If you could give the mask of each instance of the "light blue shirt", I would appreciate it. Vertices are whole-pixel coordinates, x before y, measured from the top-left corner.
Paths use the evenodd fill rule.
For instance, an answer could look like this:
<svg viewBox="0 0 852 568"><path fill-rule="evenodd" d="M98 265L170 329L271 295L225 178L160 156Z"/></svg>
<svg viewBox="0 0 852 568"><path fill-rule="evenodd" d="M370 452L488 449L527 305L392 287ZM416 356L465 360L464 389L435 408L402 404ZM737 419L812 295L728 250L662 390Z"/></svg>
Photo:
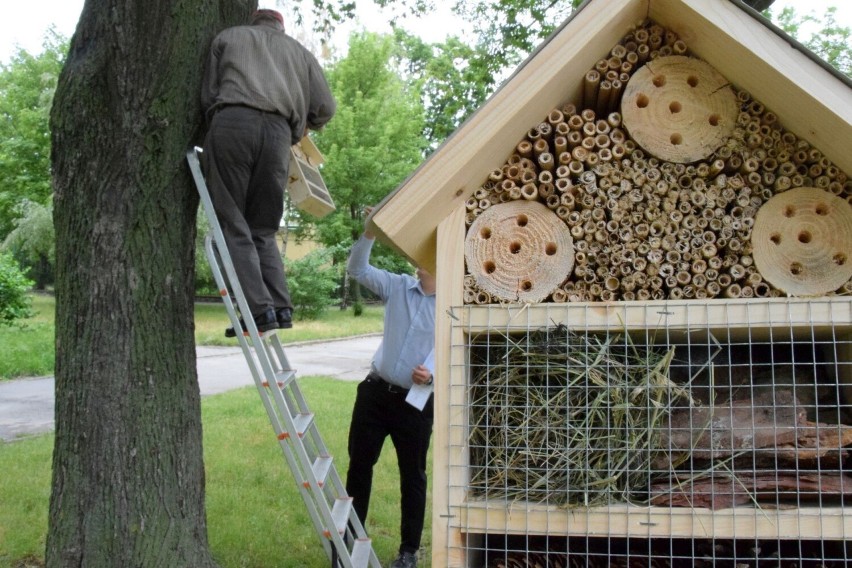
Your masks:
<svg viewBox="0 0 852 568"><path fill-rule="evenodd" d="M383 339L373 358L372 370L388 382L407 389L412 387L412 372L417 365L424 365L432 374L434 369L435 321L435 294L424 294L419 280L410 275L395 274L369 265L370 254L374 241L363 236L352 247L347 266L348 272L354 279L380 297L385 304Z"/></svg>

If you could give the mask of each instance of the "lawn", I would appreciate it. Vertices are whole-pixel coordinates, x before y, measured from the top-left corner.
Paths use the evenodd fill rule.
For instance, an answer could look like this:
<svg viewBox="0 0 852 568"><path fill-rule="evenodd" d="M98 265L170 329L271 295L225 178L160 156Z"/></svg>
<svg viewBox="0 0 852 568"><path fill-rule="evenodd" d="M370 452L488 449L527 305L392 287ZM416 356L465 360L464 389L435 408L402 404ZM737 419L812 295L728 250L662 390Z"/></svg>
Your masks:
<svg viewBox="0 0 852 568"><path fill-rule="evenodd" d="M271 566L290 568L321 568L329 564L283 456L258 395L252 387L204 398L202 402L207 499L208 534L213 555L223 568L265 568ZM10 443L0 443L0 468L4 479L0 486L0 567L38 566L43 556L48 513L52 435L45 435ZM347 468L346 440L357 383L322 377L302 377L299 384L316 418L318 428L335 461L336 468L343 479ZM399 541L399 482L393 449L388 441L377 468L367 528L380 561L385 565L394 557ZM427 520L423 537L422 565L431 565L431 486L427 501Z"/></svg>
<svg viewBox="0 0 852 568"><path fill-rule="evenodd" d="M54 323L55 299L52 295L34 294L33 299L34 317L23 321L21 326L9 327L0 327L0 344L2 351L0 358L0 380L22 377L52 375L54 367ZM297 318L292 329L287 330L279 335L285 344L314 340L329 339L380 332L382 328L383 306L368 306L360 317L354 317L351 309L345 310L334 308L327 310L318 320L301 320ZM231 324L222 302L210 303L197 303L195 307L195 331L196 345L238 346L237 339L224 338L224 330Z"/></svg>

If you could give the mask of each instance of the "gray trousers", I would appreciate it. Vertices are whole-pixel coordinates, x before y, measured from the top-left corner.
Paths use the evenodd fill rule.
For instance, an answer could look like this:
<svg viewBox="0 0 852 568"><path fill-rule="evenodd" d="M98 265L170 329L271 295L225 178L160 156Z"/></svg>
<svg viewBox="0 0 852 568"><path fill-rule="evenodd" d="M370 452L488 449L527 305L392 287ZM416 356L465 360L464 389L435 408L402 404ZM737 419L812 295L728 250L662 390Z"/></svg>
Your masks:
<svg viewBox="0 0 852 568"><path fill-rule="evenodd" d="M203 160L207 185L241 286L253 317L269 309L292 308L285 272L275 237L283 215L283 194L287 184L291 141L291 131L287 120L280 115L240 106L228 106L217 112L213 118L204 143Z"/></svg>

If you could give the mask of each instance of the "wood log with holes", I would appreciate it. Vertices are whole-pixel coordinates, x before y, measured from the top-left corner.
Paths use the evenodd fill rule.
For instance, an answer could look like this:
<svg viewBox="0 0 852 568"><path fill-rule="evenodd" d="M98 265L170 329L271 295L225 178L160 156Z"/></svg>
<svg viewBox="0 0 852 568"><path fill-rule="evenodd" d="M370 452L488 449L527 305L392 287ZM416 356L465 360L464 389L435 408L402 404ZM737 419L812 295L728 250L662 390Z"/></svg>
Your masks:
<svg viewBox="0 0 852 568"><path fill-rule="evenodd" d="M726 79L708 64L698 59L678 55L658 58L646 64L632 76L626 87L621 106L624 125L637 143L658 158L677 163L693 162L709 157L732 133L738 113L736 98Z"/></svg>
<svg viewBox="0 0 852 568"><path fill-rule="evenodd" d="M852 208L846 200L815 187L801 187L788 190L772 197L757 212L751 240L754 248L754 259L758 272L775 287L794 295L821 295L834 291L852 278Z"/></svg>
<svg viewBox="0 0 852 568"><path fill-rule="evenodd" d="M539 302L556 290L573 268L574 258L573 240L569 228L554 212L538 201L518 200L495 205L482 212L471 226L465 241L465 258L469 272L474 278L476 286L494 298L524 302Z"/></svg>

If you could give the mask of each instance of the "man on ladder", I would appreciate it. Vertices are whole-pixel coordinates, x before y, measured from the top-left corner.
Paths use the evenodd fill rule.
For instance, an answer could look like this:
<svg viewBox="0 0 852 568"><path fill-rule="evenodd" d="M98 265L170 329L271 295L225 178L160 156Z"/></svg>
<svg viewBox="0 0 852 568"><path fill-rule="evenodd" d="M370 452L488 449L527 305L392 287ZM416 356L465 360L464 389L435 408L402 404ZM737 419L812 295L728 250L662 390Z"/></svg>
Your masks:
<svg viewBox="0 0 852 568"><path fill-rule="evenodd" d="M319 130L334 116L336 104L318 61L308 50L284 32L283 16L278 11L262 9L253 14L251 25L227 28L212 41L204 76L201 99L209 124L202 158L209 191L252 316L259 332L292 327L292 305L280 253L275 239L283 214L283 193L288 184L290 147L301 139L308 129ZM233 337L237 332L229 327L225 336Z"/></svg>

